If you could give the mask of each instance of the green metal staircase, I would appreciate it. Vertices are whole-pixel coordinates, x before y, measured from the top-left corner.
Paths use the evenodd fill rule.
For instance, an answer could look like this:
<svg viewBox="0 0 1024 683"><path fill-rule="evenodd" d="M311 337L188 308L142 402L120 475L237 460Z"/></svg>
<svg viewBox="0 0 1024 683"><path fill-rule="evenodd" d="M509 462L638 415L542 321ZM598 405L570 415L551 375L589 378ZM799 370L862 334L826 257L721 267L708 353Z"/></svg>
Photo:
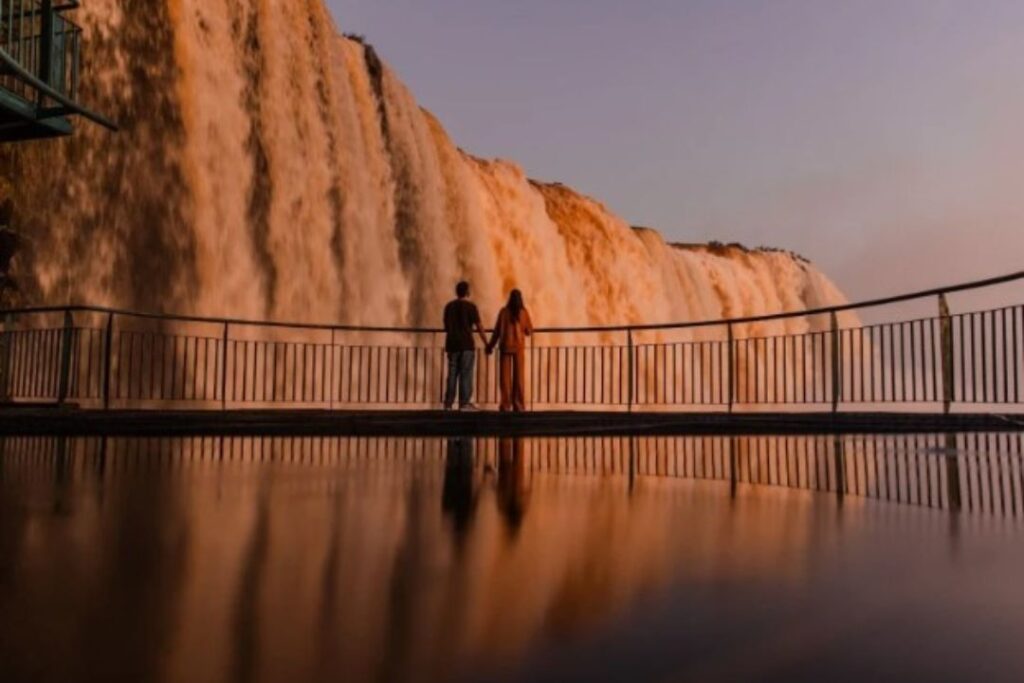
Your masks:
<svg viewBox="0 0 1024 683"><path fill-rule="evenodd" d="M79 7L78 0L0 0L0 143L66 136L73 132L72 116L81 116L111 130L117 130L116 124L105 117L86 108L78 102L82 39L82 29L66 18L66 13Z"/></svg>

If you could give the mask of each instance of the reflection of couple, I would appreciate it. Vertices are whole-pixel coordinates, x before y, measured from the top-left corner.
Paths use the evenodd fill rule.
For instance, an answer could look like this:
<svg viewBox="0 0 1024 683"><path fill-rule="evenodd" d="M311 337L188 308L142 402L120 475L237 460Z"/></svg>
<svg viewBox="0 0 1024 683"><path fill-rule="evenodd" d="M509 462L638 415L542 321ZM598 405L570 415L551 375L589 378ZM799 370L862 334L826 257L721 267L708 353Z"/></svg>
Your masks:
<svg viewBox="0 0 1024 683"><path fill-rule="evenodd" d="M461 410L476 410L472 400L476 353L474 333L478 334L489 356L498 347L499 353L500 411L525 411L525 360L526 338L533 333L532 319L523 302L522 293L517 289L512 290L507 303L498 316L489 342L486 338L479 312L475 304L469 300L470 284L463 281L456 286L456 299L447 304L444 310L444 324L446 335L445 349L448 357L448 376L444 403L446 411L453 408L457 390Z"/></svg>
<svg viewBox="0 0 1024 683"><path fill-rule="evenodd" d="M447 440L445 475L442 494L442 509L451 519L457 545L461 547L468 535L475 515L480 486L483 482L477 480L474 470L474 441L464 436ZM524 441L520 438L501 438L499 442L497 482L496 489L498 508L511 536L515 537L523 523L529 498L529 487L526 458L524 454Z"/></svg>

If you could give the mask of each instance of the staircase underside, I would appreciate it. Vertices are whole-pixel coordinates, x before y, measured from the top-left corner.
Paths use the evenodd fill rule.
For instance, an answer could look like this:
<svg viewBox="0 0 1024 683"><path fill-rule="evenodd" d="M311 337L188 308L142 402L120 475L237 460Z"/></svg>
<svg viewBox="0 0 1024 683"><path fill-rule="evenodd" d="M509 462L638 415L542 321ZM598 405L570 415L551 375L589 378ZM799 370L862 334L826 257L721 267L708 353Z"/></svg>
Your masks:
<svg viewBox="0 0 1024 683"><path fill-rule="evenodd" d="M73 130L71 122L62 110L40 109L20 96L0 87L0 142L15 142L69 136Z"/></svg>

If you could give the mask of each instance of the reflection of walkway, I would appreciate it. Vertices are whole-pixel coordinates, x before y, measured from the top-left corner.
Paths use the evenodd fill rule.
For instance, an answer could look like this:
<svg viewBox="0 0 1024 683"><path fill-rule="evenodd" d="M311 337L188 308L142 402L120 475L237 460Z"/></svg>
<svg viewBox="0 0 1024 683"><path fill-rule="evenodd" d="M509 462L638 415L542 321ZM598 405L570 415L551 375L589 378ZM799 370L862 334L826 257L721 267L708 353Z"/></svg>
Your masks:
<svg viewBox="0 0 1024 683"><path fill-rule="evenodd" d="M519 523L529 498L528 474L533 472L711 480L729 482L735 490L743 486L770 486L831 493L926 507L1024 518L1024 435L1018 433L988 434L934 435L726 437L721 436L524 439L453 438L443 441L429 439L275 438L196 438L165 440L123 438L67 439L62 452L59 439L24 437L2 439L0 473L12 481L24 476L98 479L118 471L174 469L186 462L220 460L353 468L367 465L365 476L386 476L387 463L445 463L441 506L458 537L467 534L489 469L498 474L496 485L502 513L513 530Z"/></svg>

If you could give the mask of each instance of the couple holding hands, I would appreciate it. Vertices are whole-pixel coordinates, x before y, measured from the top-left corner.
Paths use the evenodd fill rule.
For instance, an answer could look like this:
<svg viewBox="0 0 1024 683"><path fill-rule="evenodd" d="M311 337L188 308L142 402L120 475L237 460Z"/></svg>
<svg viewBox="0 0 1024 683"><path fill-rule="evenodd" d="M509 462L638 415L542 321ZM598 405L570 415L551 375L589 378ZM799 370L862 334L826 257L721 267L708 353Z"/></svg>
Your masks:
<svg viewBox="0 0 1024 683"><path fill-rule="evenodd" d="M500 411L525 411L524 383L526 338L533 333L532 321L523 301L522 293L517 289L512 290L506 305L499 313L490 340L487 340L478 309L470 299L470 284L462 280L456 287L456 299L448 303L444 310L445 345L448 361L448 373L444 404L447 411L453 409L457 391L460 410L477 410L472 400L476 355L476 349L473 334L478 334L489 356L497 348L499 352Z"/></svg>

